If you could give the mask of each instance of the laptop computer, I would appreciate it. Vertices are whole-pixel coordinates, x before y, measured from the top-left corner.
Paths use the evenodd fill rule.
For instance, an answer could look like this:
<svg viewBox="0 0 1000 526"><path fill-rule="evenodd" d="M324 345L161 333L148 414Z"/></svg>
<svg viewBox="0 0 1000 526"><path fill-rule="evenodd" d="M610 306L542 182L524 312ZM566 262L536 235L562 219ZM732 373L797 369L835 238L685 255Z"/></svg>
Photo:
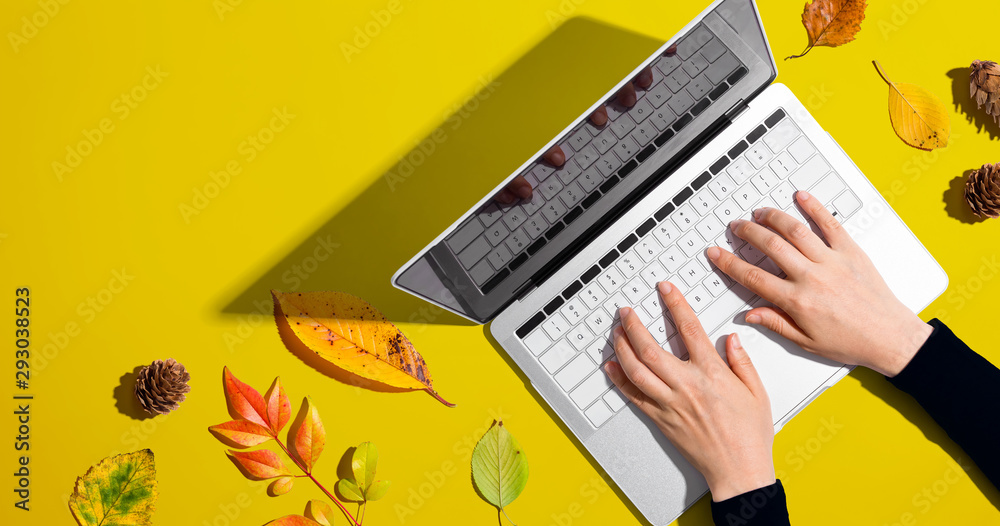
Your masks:
<svg viewBox="0 0 1000 526"><path fill-rule="evenodd" d="M659 432L653 423L619 394L600 366L615 355L609 339L620 306L632 306L666 350L685 358L687 354L654 288L657 282L668 279L680 288L722 353L724 335L739 331L770 396L776 431L817 396L849 373L850 367L816 357L778 336L742 323L744 311L765 303L710 265L704 251L717 244L777 275L784 275L772 261L728 231L727 224L763 206L778 207L807 223L793 199L794 191L806 190L825 203L870 257L896 295L911 309L919 312L945 290L948 277L831 136L824 131L786 86L771 83L778 74L754 0L717 0L397 271L392 285L475 322L489 323L493 336L561 420L651 524L668 524L708 490L702 477ZM635 104L624 106L617 95L631 86L635 92ZM557 146L565 161L545 155Z"/></svg>

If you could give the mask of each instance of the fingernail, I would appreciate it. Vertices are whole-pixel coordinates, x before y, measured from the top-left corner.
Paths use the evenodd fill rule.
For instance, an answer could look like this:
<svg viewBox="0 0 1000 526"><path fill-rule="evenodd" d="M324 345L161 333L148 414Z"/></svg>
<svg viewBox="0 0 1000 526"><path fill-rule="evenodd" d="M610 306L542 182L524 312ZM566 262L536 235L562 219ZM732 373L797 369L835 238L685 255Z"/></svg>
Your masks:
<svg viewBox="0 0 1000 526"><path fill-rule="evenodd" d="M751 313L746 316L746 322L753 324L757 324L761 322L762 320L761 316L757 314L753 313Z"/></svg>
<svg viewBox="0 0 1000 526"><path fill-rule="evenodd" d="M764 213L767 209L767 207L763 207L754 211L753 215L755 220L760 220Z"/></svg>
<svg viewBox="0 0 1000 526"><path fill-rule="evenodd" d="M658 284L659 289L662 294L669 294L672 290L672 284L666 281L663 281Z"/></svg>
<svg viewBox="0 0 1000 526"><path fill-rule="evenodd" d="M707 249L707 254L710 259L714 261L718 259L721 255L721 250L717 247L714 246Z"/></svg>
<svg viewBox="0 0 1000 526"><path fill-rule="evenodd" d="M796 195L800 201L807 201L811 196L807 191L801 190L796 193Z"/></svg>
<svg viewBox="0 0 1000 526"><path fill-rule="evenodd" d="M619 309L619 316L622 318L626 317L631 311L632 310L628 307L623 307Z"/></svg>
<svg viewBox="0 0 1000 526"><path fill-rule="evenodd" d="M604 368L605 372L611 375L615 375L617 371L615 371L614 366L611 364L614 362L609 362L604 365Z"/></svg>
<svg viewBox="0 0 1000 526"><path fill-rule="evenodd" d="M518 192L521 198L526 199L530 199L532 196L532 192L531 188L526 187L523 187L519 188Z"/></svg>
<svg viewBox="0 0 1000 526"><path fill-rule="evenodd" d="M733 333L733 343L734 347L738 348L742 348L742 345L739 337L737 333Z"/></svg>
<svg viewBox="0 0 1000 526"><path fill-rule="evenodd" d="M733 229L737 228L739 226L743 223L744 223L744 220L740 219L736 219L732 221L731 221L729 225L730 228Z"/></svg>

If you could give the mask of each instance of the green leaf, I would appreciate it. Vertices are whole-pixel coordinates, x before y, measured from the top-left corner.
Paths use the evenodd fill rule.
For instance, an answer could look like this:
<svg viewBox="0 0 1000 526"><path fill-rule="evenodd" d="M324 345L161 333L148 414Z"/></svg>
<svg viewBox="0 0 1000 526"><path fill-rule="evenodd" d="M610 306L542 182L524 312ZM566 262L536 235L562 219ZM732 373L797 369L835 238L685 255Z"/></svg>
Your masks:
<svg viewBox="0 0 1000 526"><path fill-rule="evenodd" d="M85 474L77 479L74 491L69 500L69 508L80 526L116 525L123 526L152 526L152 516L155 510L155 501L158 495L153 451L146 449L135 452L106 458L90 468Z"/></svg>
<svg viewBox="0 0 1000 526"><path fill-rule="evenodd" d="M493 425L484 435L476 445L471 460L473 480L481 496L488 502L501 510L519 496L525 487L528 479L528 463L524 453L517 441L506 429L501 421L494 421Z"/></svg>
<svg viewBox="0 0 1000 526"><path fill-rule="evenodd" d="M346 500L354 502L361 502L365 500L363 493L352 479L342 479L337 482L336 489Z"/></svg>
<svg viewBox="0 0 1000 526"><path fill-rule="evenodd" d="M365 496L368 501L373 501L378 500L384 497L388 491L391 483L387 480L378 480L371 485L366 492Z"/></svg>
<svg viewBox="0 0 1000 526"><path fill-rule="evenodd" d="M352 470L357 486L364 495L375 480L375 475L378 458L378 450L373 442L366 441L360 444L355 450L352 460Z"/></svg>

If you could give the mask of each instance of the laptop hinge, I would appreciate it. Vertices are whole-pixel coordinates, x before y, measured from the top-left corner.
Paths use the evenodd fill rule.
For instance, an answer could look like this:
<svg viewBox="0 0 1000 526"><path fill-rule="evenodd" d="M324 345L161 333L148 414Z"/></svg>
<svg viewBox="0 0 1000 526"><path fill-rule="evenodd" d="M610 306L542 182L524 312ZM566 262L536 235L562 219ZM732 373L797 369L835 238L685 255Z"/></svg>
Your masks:
<svg viewBox="0 0 1000 526"><path fill-rule="evenodd" d="M733 122L743 113L750 108L744 99L740 99L740 100L724 114L725 118L730 122Z"/></svg>
<svg viewBox="0 0 1000 526"><path fill-rule="evenodd" d="M522 301L530 292L537 288L534 284L533 280L529 279L524 283L516 290L512 296L515 297L518 302Z"/></svg>

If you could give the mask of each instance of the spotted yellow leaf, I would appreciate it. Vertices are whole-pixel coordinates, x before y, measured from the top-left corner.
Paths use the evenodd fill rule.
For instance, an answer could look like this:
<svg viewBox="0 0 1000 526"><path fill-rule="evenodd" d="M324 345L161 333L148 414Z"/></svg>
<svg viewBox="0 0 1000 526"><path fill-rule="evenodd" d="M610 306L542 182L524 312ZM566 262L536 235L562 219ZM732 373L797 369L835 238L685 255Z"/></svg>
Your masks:
<svg viewBox="0 0 1000 526"><path fill-rule="evenodd" d="M950 136L950 123L948 109L935 95L923 88L914 84L896 83L890 80L878 62L873 61L878 73L889 86L888 110L893 128L903 142L918 149L931 150L946 146Z"/></svg>

